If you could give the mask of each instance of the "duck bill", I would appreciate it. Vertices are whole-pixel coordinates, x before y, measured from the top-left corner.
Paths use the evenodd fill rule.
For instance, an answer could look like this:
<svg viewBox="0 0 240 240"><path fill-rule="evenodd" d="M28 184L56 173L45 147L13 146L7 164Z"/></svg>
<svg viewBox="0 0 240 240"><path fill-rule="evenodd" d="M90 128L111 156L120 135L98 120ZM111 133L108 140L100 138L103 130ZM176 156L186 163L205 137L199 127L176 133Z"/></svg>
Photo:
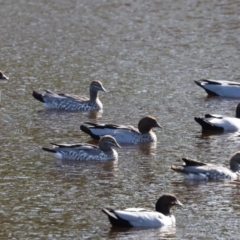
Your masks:
<svg viewBox="0 0 240 240"><path fill-rule="evenodd" d="M175 202L175 205L182 206L184 205L178 200Z"/></svg>
<svg viewBox="0 0 240 240"><path fill-rule="evenodd" d="M116 145L115 146L119 148L121 148L121 147L116 141Z"/></svg>
<svg viewBox="0 0 240 240"><path fill-rule="evenodd" d="M155 127L162 128L162 126L158 123L157 122Z"/></svg>
<svg viewBox="0 0 240 240"><path fill-rule="evenodd" d="M105 92L107 92L105 88L102 86L101 87L99 90Z"/></svg>

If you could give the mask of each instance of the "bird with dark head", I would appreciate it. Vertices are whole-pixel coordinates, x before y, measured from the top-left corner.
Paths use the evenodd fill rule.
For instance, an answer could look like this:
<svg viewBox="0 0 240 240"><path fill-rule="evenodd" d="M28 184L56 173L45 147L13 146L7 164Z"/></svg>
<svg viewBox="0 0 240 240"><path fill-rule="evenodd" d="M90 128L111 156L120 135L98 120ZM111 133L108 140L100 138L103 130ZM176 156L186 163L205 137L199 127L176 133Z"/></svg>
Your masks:
<svg viewBox="0 0 240 240"><path fill-rule="evenodd" d="M155 211L143 209L144 208L130 208L123 210L116 210L109 208L101 209L108 217L110 222L113 226L124 227L159 227L171 225L175 225L175 217L169 212L172 207L177 205L182 206L182 203L178 200L176 196L172 194L163 194L158 200L155 205Z"/></svg>

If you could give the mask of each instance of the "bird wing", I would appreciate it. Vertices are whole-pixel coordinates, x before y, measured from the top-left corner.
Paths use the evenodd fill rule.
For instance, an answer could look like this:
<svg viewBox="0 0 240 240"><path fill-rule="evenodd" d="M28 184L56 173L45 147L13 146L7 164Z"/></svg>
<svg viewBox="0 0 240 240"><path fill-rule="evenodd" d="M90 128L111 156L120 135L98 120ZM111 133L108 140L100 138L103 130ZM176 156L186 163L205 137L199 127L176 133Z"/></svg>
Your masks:
<svg viewBox="0 0 240 240"><path fill-rule="evenodd" d="M187 167L188 166L205 166L208 164L200 162L196 160L189 158L182 158L182 161L184 161Z"/></svg>
<svg viewBox="0 0 240 240"><path fill-rule="evenodd" d="M103 129L108 129L106 128L111 129L123 129L128 130L135 131L139 132L136 128L131 125L125 125L109 124L98 124L90 122L84 122L84 123L94 127L96 128Z"/></svg>
<svg viewBox="0 0 240 240"><path fill-rule="evenodd" d="M165 225L163 219L166 218L164 215L155 211L135 211L118 210L114 210L115 214L122 219L126 220L126 221L130 222L131 225L137 227L158 227L164 225Z"/></svg>
<svg viewBox="0 0 240 240"><path fill-rule="evenodd" d="M52 145L57 146L61 148L73 148L71 149L76 148L74 149L79 148L80 148L84 150L97 149L98 149L98 147L94 145L86 143L82 143L68 144L63 144L65 143L61 144L51 143Z"/></svg>
<svg viewBox="0 0 240 240"><path fill-rule="evenodd" d="M89 100L89 98L84 96L82 96L71 94L58 93L54 93L53 91L46 89L44 89L44 90L49 97L51 96L57 98L62 98L75 101L85 101Z"/></svg>
<svg viewBox="0 0 240 240"><path fill-rule="evenodd" d="M78 101L82 102L80 101L87 101L90 99L88 97L82 96L71 94L65 94L62 93L58 94L58 96L66 98L70 100Z"/></svg>
<svg viewBox="0 0 240 240"><path fill-rule="evenodd" d="M199 81L207 83L209 84L222 85L233 85L240 86L240 83L231 81L223 80L219 80L207 79L203 79Z"/></svg>
<svg viewBox="0 0 240 240"><path fill-rule="evenodd" d="M205 118L216 118L221 119L224 117L222 115L212 114L205 114Z"/></svg>

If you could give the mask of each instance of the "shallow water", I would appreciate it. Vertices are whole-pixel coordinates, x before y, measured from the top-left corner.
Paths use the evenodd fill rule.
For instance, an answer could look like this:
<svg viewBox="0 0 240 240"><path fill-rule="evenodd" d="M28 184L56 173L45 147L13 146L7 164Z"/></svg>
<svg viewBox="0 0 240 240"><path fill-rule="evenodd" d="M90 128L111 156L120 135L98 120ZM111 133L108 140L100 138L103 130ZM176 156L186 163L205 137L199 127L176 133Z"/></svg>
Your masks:
<svg viewBox="0 0 240 240"><path fill-rule="evenodd" d="M180 159L186 156L214 163L218 163L228 166L229 157L239 149L239 134L202 135L200 128L192 117L210 113L233 115L240 99L208 98L203 90L196 86L193 81L201 78L224 79L235 81L240 81L239 58L239 20L240 5L239 1L121 1L64 1L60 0L56 2L24 0L18 1L9 0L0 3L1 23L0 33L1 61L0 67L11 80L0 83L1 95L0 121L1 125L0 182L1 186L0 197L0 237L24 239L29 238L74 239L207 239L239 239L239 199L240 187L239 182L200 182L184 181L182 177L169 169L171 164L180 163ZM79 125L85 121L132 124L136 126L140 118L148 113L156 117L164 128L155 130L158 140L157 147L150 145L125 147L118 149L119 155L118 161L100 163L59 161L41 150L41 146L50 146L49 142L87 142L91 139L79 130ZM134 206L153 208L157 198L165 192L175 193L185 207L172 209L177 221L176 227L168 229L117 229L111 228L106 216L101 212L101 208L108 206L119 208ZM94 79L100 79L108 92L99 94L104 107L102 112L69 113L44 110L43 106L32 98L31 93L33 89L40 91L45 88L62 92L88 95L89 83Z"/></svg>

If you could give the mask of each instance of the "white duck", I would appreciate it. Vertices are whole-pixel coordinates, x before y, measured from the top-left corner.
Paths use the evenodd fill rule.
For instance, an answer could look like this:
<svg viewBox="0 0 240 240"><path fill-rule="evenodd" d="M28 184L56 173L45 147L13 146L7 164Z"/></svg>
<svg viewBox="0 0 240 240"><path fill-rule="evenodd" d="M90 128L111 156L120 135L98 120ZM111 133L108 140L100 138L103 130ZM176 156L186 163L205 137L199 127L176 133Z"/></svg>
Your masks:
<svg viewBox="0 0 240 240"><path fill-rule="evenodd" d="M170 194L165 194L159 198L155 206L156 211L148 210L141 208L130 208L123 210L116 210L109 208L101 209L108 217L110 222L113 226L124 227L158 227L174 225L176 221L174 216L170 212L171 207L177 205L181 206L183 205L174 195Z"/></svg>
<svg viewBox="0 0 240 240"><path fill-rule="evenodd" d="M203 88L208 94L208 95L226 97L239 98L240 96L240 83L236 82L229 81L223 80L202 79L201 79L199 80L194 81L197 85Z"/></svg>
<svg viewBox="0 0 240 240"><path fill-rule="evenodd" d="M236 117L228 117L219 115L211 114L206 114L204 118L200 117L196 117L194 118L196 122L200 124L202 126L202 130L224 131L239 131L240 129L240 104L238 104L236 110Z"/></svg>

